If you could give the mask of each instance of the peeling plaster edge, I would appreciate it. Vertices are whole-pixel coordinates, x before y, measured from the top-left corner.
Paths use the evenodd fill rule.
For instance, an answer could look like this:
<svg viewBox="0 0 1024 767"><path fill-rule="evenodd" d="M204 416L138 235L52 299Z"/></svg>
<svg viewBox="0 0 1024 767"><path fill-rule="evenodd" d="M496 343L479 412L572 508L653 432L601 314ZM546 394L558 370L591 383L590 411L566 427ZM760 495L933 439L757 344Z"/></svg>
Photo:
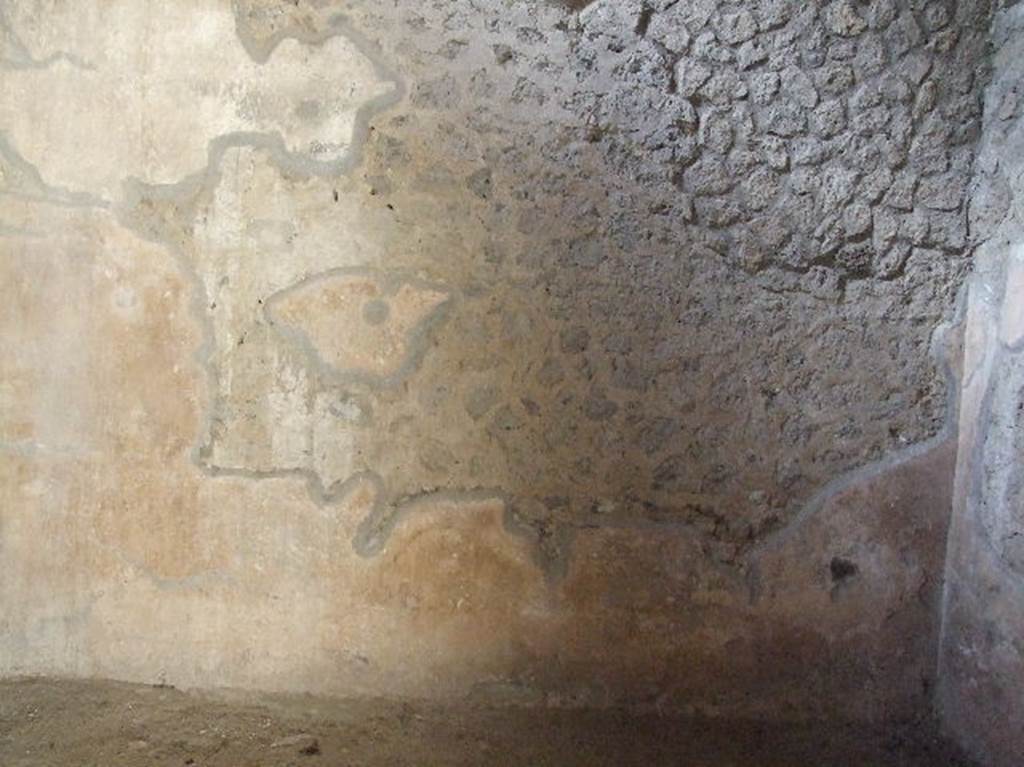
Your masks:
<svg viewBox="0 0 1024 767"><path fill-rule="evenodd" d="M835 478L814 494L786 525L754 546L747 555L747 561L755 567L762 556L778 549L786 543L804 526L823 511L831 501L845 492L915 460L941 446L957 435L961 395L953 349L949 347L950 335L963 325L966 314L969 286L966 281L958 290L951 315L935 327L932 334L930 353L946 383L947 390L946 413L942 427L934 436L893 452L874 462L858 467Z"/></svg>
<svg viewBox="0 0 1024 767"><path fill-rule="evenodd" d="M279 45L286 39L294 39L308 46L318 47L334 37L344 37L362 55L369 61L374 72L381 81L391 84L391 89L364 103L356 111L348 150L342 158L332 161L308 160L303 152L288 152L279 133L273 134L279 138L282 150L277 158L281 170L297 172L307 176L331 177L341 175L359 166L363 158L363 149L369 135L371 118L402 101L407 93L407 85L398 72L386 63L378 47L353 27L343 14L333 14L328 21L329 29L317 32L299 29L287 28L276 33L264 41L259 41L249 33L239 19L237 0L231 0L236 26L236 34L243 48L254 62L265 65Z"/></svg>
<svg viewBox="0 0 1024 767"><path fill-rule="evenodd" d="M991 559L991 563L1003 577L1004 581L1024 590L1024 575L1009 566L997 548L991 534L979 517L979 506L984 505L984 491L980 485L984 479L985 453L989 435L987 430L983 433L977 433L972 444L959 446L966 453L962 475L958 469L957 484L962 491L963 507L959 510L965 522L971 523L970 535L976 547L982 548ZM998 383L998 375L1004 361L1019 354L996 340L987 351L981 372L984 376L985 388L977 413L977 422L984 427L992 422L993 401ZM959 539L951 534L948 545L946 562L951 565L956 559L950 556ZM990 319L989 338L998 339L998 316ZM957 573L952 567L947 566L947 575Z"/></svg>
<svg viewBox="0 0 1024 767"><path fill-rule="evenodd" d="M203 462L202 455L209 446L202 441L211 434L214 419L212 403L218 377L211 360L215 350L214 331L206 310L209 298L202 280L188 256L180 246L161 237L152 237L132 224L128 216L144 192L166 200L190 202L201 190L214 188L221 178L222 159L230 148L248 147L266 152L272 164L285 173L320 177L341 176L359 166L372 118L405 98L406 85L399 75L382 61L374 46L340 19L332 20L333 30L314 35L285 32L277 33L262 51L254 40L242 33L239 40L255 61L265 54L264 62L280 42L289 37L316 44L336 36L346 37L371 63L378 76L393 85L389 91L363 104L355 114L349 153L340 160L325 163L308 159L300 153L289 152L279 132L235 132L215 137L208 142L206 167L173 184L150 184L130 176L123 184L124 197L116 210L120 223L145 239L165 247L172 253L185 279L192 284L191 301L192 312L201 332L202 340L193 357L207 376L208 395L212 397L201 416L200 439L192 448L192 462L208 475L216 475L219 471ZM268 473L252 472L239 474L257 479L272 476L295 476L295 470ZM321 488L320 497L325 497L318 477L307 477L307 481Z"/></svg>
<svg viewBox="0 0 1024 767"><path fill-rule="evenodd" d="M42 177L38 169L21 155L10 141L6 132L0 129L0 156L28 177L32 186L40 190L42 194L27 194L0 190L0 197L7 196L76 208L97 208L108 210L112 207L109 202L91 194L48 184Z"/></svg>
<svg viewBox="0 0 1024 767"><path fill-rule="evenodd" d="M66 189L47 184L36 167L24 159L9 141L6 132L0 129L0 153L31 178L34 184L46 193L40 198L69 205L109 209L126 204L133 188L145 187L166 189L169 196L174 196L174 190L190 188L199 179L210 178L228 148L246 146L264 149L272 155L275 165L284 172L309 177L329 178L344 175L360 165L372 118L404 100L408 88L396 70L385 63L377 47L352 27L341 14L331 17L330 29L315 33L304 30L287 29L277 33L265 43L260 43L246 33L239 23L235 12L236 34L244 50L258 64L266 63L278 45L286 39L295 39L305 45L318 47L330 39L342 37L370 62L372 70L383 83L391 87L362 104L355 111L348 148L343 157L333 160L312 160L305 152L289 150L280 131L236 131L219 135L209 140L207 147L207 165L177 182L151 184L130 175L121 182L122 200L110 200L85 192ZM56 53L44 62L30 62L15 68L36 68L49 66L52 59L66 59L76 66L92 68L73 57ZM8 25L0 7L0 30L11 38L16 48L29 55ZM11 64L0 58L0 66Z"/></svg>
<svg viewBox="0 0 1024 767"><path fill-rule="evenodd" d="M446 286L413 277L407 277L397 274L387 275L372 267L339 267L311 274L285 288L269 295L263 304L262 313L267 325L299 349L328 385L360 384L371 389L393 388L403 382L419 368L428 350L428 338L449 317L456 295ZM323 359L306 332L286 321L275 317L274 305L290 294L317 283L344 276L369 276L383 286L385 296L392 297L404 284L447 296L412 327L407 336L407 349L398 366L392 373L385 375L359 368L338 368Z"/></svg>
<svg viewBox="0 0 1024 767"><path fill-rule="evenodd" d="M183 278L191 284L190 310L200 330L201 342L191 356L205 375L208 400L199 418L198 437L190 451L191 462L206 476L237 476L255 480L274 478L305 478L310 497L319 508L337 503L359 484L368 480L377 488L377 503L381 503L383 480L373 472L360 472L325 489L317 473L307 469L287 469L265 472L212 466L204 460L215 419L214 408L218 378L212 359L215 348L213 324L206 311L209 298L204 283L184 249L165 237L151 235L132 223L130 217L143 194L190 205L201 191L214 188L221 178L223 158L229 149L247 147L267 153L271 163L283 173L309 177L341 176L360 166L372 119L404 98L407 90L404 81L382 61L375 47L340 18L332 19L332 30L316 35L307 35L284 32L274 36L266 47L264 62L280 42L289 36L314 45L336 36L344 36L368 59L377 75L392 86L390 90L360 106L354 119L349 150L342 159L329 162L310 160L303 154L289 151L280 132L234 132L213 137L207 144L207 165L173 184L150 184L132 176L122 181L122 198L117 205L89 196L74 204L113 210L120 224L144 239L166 248L174 259ZM72 194L45 185L34 167L20 158L0 132L0 153L9 150L41 186L53 190L59 198ZM163 579L144 569L145 574L162 589L179 583L179 579ZM244 35L239 35L243 46L256 61L263 51L248 46Z"/></svg>
<svg viewBox="0 0 1024 767"><path fill-rule="evenodd" d="M94 70L95 66L72 54L64 51L57 51L42 59L35 58L13 28L2 3L0 3L0 39L6 38L14 52L14 58L0 57L0 68L12 70L45 69L59 62L64 62L78 68L88 70Z"/></svg>
<svg viewBox="0 0 1024 767"><path fill-rule="evenodd" d="M309 496L320 509L341 502L361 484L368 481L375 489L374 506L359 525L351 546L364 559L382 552L393 529L411 512L427 503L497 500L504 504L504 528L511 534L526 538L532 545L534 560L549 581L557 580L567 571L568 557L545 557L537 530L518 519L511 499L504 492L489 489L433 490L386 502L385 481L378 473L365 469L326 487L315 470L300 467L265 471L211 465L205 458L215 418L213 410L218 374L211 361L215 350L214 329L206 310L209 300L204 283L183 248L161 237L150 237L127 219L143 192L167 200L187 202L202 190L213 188L220 181L222 161L229 148L248 147L266 152L272 164L284 173L318 177L342 176L360 165L372 118L404 99L408 88L398 74L382 61L375 46L352 28L341 14L331 17L332 31L314 35L281 31L262 46L243 32L238 35L248 53L257 62L267 61L277 45L289 36L314 45L338 35L346 37L370 61L379 77L392 83L392 89L358 108L354 122L350 150L343 159L327 163L307 159L304 154L289 152L279 132L235 132L218 136L209 141L206 167L173 184L149 184L131 176L123 182L124 195L116 210L120 222L129 230L170 250L181 272L192 285L190 305L203 339L192 356L206 375L209 400L202 412L199 439L191 449L191 462L208 477L229 476L258 480L278 478L305 479ZM454 298L449 290L443 289L450 296L414 329L412 342L421 347L407 358L400 371L375 383L387 387L401 381L422 358L430 331L443 320ZM323 277L326 272L308 276L300 284ZM356 382L373 385L374 381L353 376ZM97 207L109 207L109 203L97 199ZM564 538L571 538L575 530L563 531ZM422 282L433 290L439 286Z"/></svg>
<svg viewBox="0 0 1024 767"><path fill-rule="evenodd" d="M230 477L254 480L281 479L304 480L309 497L319 509L326 510L345 501L363 485L369 485L374 495L372 506L357 526L351 544L356 554L364 559L372 559L385 551L391 534L409 516L427 507L438 504L460 505L470 503L497 502L503 506L503 528L508 534L526 541L530 548L532 560L551 586L562 579L568 569L568 556L549 556L544 550L539 532L518 516L513 499L500 488L481 487L457 489L430 489L393 499L389 499L386 482L380 474L371 470L361 470L326 487L314 470L300 467L270 470L253 470L240 467L226 467L207 464L200 461L196 464L209 477ZM575 531L569 530L563 533L562 543L567 543Z"/></svg>

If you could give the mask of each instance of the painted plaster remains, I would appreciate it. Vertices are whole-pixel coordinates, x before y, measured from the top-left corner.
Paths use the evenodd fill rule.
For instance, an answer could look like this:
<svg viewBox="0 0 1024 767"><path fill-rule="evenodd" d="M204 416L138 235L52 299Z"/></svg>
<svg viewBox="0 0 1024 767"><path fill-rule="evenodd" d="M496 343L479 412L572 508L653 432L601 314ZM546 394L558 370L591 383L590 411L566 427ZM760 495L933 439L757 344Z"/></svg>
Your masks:
<svg viewBox="0 0 1024 767"><path fill-rule="evenodd" d="M437 696L472 692L553 703L633 703L762 716L898 716L921 708L934 681L942 566L952 485L959 340L956 294L970 259L966 197L981 121L991 10L987 2L732 0L551 2L248 0L0 1L0 261L9 296L1 307L0 672L64 673L275 689Z"/></svg>
<svg viewBox="0 0 1024 767"><path fill-rule="evenodd" d="M5 3L8 66L0 102L0 117L9 141L51 186L108 200L117 195L123 181L134 178L150 183L176 183L207 165L208 143L216 138L244 132L273 133L284 137L284 151L312 162L338 167L351 152L360 108L390 92L389 82L378 77L372 61L344 36L291 38L260 46L237 35L230 5L219 1L172 3L147 1L94 3L84 8L65 2ZM60 103L60 119L53 111Z"/></svg>

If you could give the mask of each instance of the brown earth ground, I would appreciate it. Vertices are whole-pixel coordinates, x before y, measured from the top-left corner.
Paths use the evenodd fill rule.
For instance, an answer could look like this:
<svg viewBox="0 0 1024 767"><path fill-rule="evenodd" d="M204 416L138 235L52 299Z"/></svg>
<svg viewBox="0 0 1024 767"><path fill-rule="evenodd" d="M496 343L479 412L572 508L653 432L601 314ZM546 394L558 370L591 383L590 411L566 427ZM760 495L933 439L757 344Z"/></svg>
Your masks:
<svg viewBox="0 0 1024 767"><path fill-rule="evenodd" d="M971 764L937 736L928 721L879 729L850 725L774 725L605 710L576 710L536 707L498 707L470 702L452 704L229 693L191 693L160 686L40 679L14 679L0 682L0 764L4 767L130 767L155 766L196 767L335 767L421 765L669 765L677 767L967 767Z"/></svg>

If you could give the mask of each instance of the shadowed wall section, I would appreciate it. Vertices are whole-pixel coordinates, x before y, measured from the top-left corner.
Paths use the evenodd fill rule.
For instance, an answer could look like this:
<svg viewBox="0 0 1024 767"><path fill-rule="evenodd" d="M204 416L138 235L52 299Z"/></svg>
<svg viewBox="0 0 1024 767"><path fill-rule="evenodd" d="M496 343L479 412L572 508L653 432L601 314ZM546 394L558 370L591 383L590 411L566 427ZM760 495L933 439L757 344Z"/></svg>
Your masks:
<svg viewBox="0 0 1024 767"><path fill-rule="evenodd" d="M987 91L984 128L978 156L970 216L976 243L976 269L969 284L959 455L948 563L940 674L940 705L946 726L988 764L1010 767L1020 763L1024 740L1018 724L1024 716L1024 472L1022 435L1024 404L1024 365L1020 357L1024 341L1024 56L1024 5L1009 2L994 20L993 37L996 51L992 84Z"/></svg>

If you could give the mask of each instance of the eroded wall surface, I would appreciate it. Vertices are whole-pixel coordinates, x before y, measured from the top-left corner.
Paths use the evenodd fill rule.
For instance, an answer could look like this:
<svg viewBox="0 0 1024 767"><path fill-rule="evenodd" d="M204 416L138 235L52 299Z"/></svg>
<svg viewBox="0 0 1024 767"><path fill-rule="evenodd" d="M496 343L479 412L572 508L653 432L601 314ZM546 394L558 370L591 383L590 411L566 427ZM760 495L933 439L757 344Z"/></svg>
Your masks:
<svg viewBox="0 0 1024 767"><path fill-rule="evenodd" d="M977 238L976 272L971 276L967 316L959 454L948 564L940 674L940 705L946 725L989 765L1019 765L1024 741L1018 724L1024 716L1024 436L1024 258L1024 4L1010 3L997 16L992 30L996 51L992 83L986 96L985 122L970 210L973 236Z"/></svg>
<svg viewBox="0 0 1024 767"><path fill-rule="evenodd" d="M967 265L965 193L978 132L989 15L987 3L621 2L300 2L8 0L0 6L0 264L10 296L0 311L3 344L0 670L91 674L189 684L418 695L480 693L559 702L631 702L760 715L896 715L918 704L934 680L935 609L951 487L955 293Z"/></svg>

